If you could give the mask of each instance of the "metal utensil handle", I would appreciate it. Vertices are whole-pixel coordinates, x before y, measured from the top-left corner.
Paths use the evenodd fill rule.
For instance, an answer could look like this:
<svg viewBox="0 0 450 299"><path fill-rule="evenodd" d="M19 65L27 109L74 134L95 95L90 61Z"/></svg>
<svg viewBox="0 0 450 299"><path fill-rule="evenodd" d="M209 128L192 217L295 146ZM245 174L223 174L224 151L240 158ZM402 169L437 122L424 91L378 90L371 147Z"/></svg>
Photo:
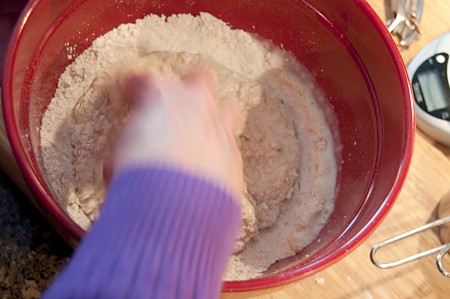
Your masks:
<svg viewBox="0 0 450 299"><path fill-rule="evenodd" d="M371 260L374 265L380 268L385 269L396 267L432 254L434 253L438 253L436 260L438 265L439 270L446 276L450 278L450 274L446 271L442 265L442 259L445 254L450 251L450 243L439 246L404 258L389 262L380 262L377 257L378 250L384 247L406 238L417 234L429 229L440 226L446 223L450 222L450 216L448 216L443 218L411 230L391 238L376 244L372 247L370 255Z"/></svg>
<svg viewBox="0 0 450 299"><path fill-rule="evenodd" d="M420 37L419 25L422 15L424 0L385 0L386 24L389 32L399 38L399 46L406 48L417 39Z"/></svg>
<svg viewBox="0 0 450 299"><path fill-rule="evenodd" d="M436 263L438 268L441 273L442 274L447 277L450 278L450 272L449 272L445 269L443 265L442 260L445 255L446 254L450 252L450 242L443 247L439 253L436 258Z"/></svg>

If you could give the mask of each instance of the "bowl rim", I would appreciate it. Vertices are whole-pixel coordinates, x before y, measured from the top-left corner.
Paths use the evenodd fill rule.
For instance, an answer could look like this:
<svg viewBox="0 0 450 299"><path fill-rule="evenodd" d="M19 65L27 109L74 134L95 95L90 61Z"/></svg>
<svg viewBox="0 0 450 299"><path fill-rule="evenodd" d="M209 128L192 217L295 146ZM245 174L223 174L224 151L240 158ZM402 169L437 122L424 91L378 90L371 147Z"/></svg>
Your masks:
<svg viewBox="0 0 450 299"><path fill-rule="evenodd" d="M402 150L402 156L395 180L389 193L373 216L360 231L343 244L335 251L307 266L284 273L275 274L265 277L242 281L224 281L222 290L227 292L248 291L279 286L304 278L320 271L346 256L369 237L386 216L392 207L405 181L411 163L414 144L415 120L412 90L404 62L393 39L384 24L372 8L367 2L358 0L350 0L358 7L377 31L392 58L392 61L398 75L404 96L404 104L406 120L404 146ZM79 239L86 233L77 223L70 218L62 208L53 201L41 183L32 172L30 168L26 167L28 160L25 148L22 144L18 128L13 114L14 106L10 99L12 99L12 77L17 48L22 36L24 27L29 17L42 0L30 0L25 7L20 16L12 33L5 59L2 81L2 98L3 114L6 131L12 150L21 171L29 188L36 197L41 200L38 207L45 216L53 218L60 224L62 229L70 235ZM74 247L74 241L65 239Z"/></svg>
<svg viewBox="0 0 450 299"><path fill-rule="evenodd" d="M30 0L23 9L12 32L5 57L4 69L2 79L2 98L3 118L8 139L13 153L17 163L32 194L35 194L38 199L42 200L41 205L33 199L33 202L41 212L47 217L54 218L63 227L56 227L60 234L62 228L72 236L80 238L84 235L84 230L69 217L63 209L52 200L41 183L27 166L28 160L25 148L22 144L17 124L14 117L14 104L6 99L12 99L12 93L13 89L12 84L13 62L15 59L18 46L23 34L23 30L27 22L29 17L40 3L42 0ZM74 245L73 240L66 240L70 245Z"/></svg>

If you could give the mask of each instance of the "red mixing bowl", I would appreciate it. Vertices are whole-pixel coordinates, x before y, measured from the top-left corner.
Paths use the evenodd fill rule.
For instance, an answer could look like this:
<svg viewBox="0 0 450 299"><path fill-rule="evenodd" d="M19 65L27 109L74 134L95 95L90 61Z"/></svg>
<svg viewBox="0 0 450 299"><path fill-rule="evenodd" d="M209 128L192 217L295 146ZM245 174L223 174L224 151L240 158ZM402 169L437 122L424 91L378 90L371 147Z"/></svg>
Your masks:
<svg viewBox="0 0 450 299"><path fill-rule="evenodd" d="M31 0L22 14L13 34L7 54L3 85L3 100L4 118L11 146L28 185L35 196L35 204L73 246L85 233L64 211L54 198L42 172L39 129L43 113L53 96L60 75L69 63L65 44L76 45L74 58L88 47L94 39L122 23L133 22L149 13L163 14L208 12L227 22L233 27L256 33L279 44L292 53L312 72L325 93L338 118L338 129L342 144L342 157L336 207L328 223L318 237L322 241L313 243L295 256L279 262L263 277L246 281L231 281L224 284L224 291L238 291L272 287L305 277L333 264L361 244L384 218L394 203L404 181L413 151L414 121L411 89L403 61L385 26L364 0L330 0L186 0L136 0L132 1L82 0Z"/></svg>

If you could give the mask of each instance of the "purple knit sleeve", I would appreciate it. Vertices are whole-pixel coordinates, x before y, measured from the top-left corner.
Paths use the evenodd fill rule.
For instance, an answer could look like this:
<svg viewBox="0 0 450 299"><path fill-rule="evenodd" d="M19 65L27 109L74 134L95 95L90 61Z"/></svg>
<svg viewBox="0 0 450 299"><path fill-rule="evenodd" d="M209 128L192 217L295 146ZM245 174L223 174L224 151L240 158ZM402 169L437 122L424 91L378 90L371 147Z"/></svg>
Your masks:
<svg viewBox="0 0 450 299"><path fill-rule="evenodd" d="M215 185L200 178L167 168L132 168L119 175L111 183L108 195L99 218L82 241L69 264L45 294L44 298L203 298L211 299L219 296L222 282L222 278L241 220L239 204L226 192Z"/></svg>

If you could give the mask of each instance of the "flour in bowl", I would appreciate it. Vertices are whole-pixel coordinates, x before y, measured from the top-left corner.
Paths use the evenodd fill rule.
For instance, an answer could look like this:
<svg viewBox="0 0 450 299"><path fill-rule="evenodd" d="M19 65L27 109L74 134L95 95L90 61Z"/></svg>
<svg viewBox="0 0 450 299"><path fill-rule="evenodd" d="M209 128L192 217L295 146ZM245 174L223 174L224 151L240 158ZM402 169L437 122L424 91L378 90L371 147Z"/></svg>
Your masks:
<svg viewBox="0 0 450 299"><path fill-rule="evenodd" d="M41 144L42 160L47 180L55 196L79 225L85 229L96 219L106 191L102 173L103 164L122 119L127 118L121 102L114 98L105 86L128 73L146 71L179 78L193 68L201 66L209 69L213 76L213 93L217 101L237 101L246 119L245 126L236 135L244 162L245 191L241 201L243 223L226 275L225 280L242 280L257 277L276 261L293 255L314 240L326 223L334 208L337 173L335 142L327 118L334 117L323 109L324 97L307 70L286 52L241 30L232 30L226 23L206 13L195 16L183 14L166 17L150 15L132 24L124 24L100 37L68 66L60 78L55 95L43 116L41 131Z"/></svg>

